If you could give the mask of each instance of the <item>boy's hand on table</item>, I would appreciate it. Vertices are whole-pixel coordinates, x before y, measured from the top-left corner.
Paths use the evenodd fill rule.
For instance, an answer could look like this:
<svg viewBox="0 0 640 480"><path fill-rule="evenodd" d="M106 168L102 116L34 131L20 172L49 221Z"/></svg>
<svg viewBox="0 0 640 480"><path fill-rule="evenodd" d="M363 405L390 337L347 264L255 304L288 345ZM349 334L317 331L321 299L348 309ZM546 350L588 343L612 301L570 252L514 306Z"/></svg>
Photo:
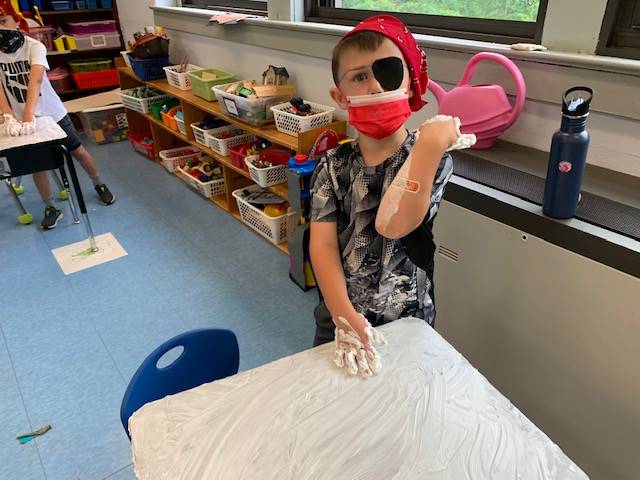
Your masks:
<svg viewBox="0 0 640 480"><path fill-rule="evenodd" d="M351 375L361 374L365 378L381 372L380 356L373 345L385 345L386 341L383 335L372 327L364 316L358 314L348 320L342 317L334 320L336 324L334 362L339 368L346 367Z"/></svg>
<svg viewBox="0 0 640 480"><path fill-rule="evenodd" d="M4 132L6 136L20 136L21 126L22 126L21 122L17 121L13 115L8 113L4 113L3 118L4 122L2 126Z"/></svg>
<svg viewBox="0 0 640 480"><path fill-rule="evenodd" d="M36 120L34 115L30 113L25 113L23 116L23 121L21 127L20 135L30 135L35 133L36 129Z"/></svg>
<svg viewBox="0 0 640 480"><path fill-rule="evenodd" d="M436 146L444 151L468 148L477 142L475 134L462 134L460 131L461 122L459 118L446 115L436 115L422 124L419 130L420 133L426 141L435 142Z"/></svg>

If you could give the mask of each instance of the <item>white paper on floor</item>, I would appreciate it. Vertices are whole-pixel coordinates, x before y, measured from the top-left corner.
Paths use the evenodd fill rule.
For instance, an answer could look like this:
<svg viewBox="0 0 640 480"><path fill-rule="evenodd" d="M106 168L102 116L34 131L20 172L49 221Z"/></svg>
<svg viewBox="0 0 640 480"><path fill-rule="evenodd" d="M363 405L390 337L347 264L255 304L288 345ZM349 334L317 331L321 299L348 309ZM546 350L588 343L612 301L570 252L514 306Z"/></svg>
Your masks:
<svg viewBox="0 0 640 480"><path fill-rule="evenodd" d="M109 232L95 237L96 244L98 248L98 252L91 252L88 239L51 250L53 254L64 274L67 275L129 255L127 253L114 236Z"/></svg>

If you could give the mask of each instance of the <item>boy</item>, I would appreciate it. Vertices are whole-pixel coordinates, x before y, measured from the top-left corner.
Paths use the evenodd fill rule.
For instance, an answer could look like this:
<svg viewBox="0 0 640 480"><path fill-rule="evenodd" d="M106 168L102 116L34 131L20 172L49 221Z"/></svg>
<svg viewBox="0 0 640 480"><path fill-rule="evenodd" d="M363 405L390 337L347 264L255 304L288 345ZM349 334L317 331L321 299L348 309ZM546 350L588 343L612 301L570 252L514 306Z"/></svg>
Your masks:
<svg viewBox="0 0 640 480"><path fill-rule="evenodd" d="M335 86L330 93L335 102L349 113L349 122L361 134L356 141L342 145L327 154L318 165L312 181L310 255L323 299L315 309L316 331L314 346L331 341L337 333L335 363L340 367L346 365L352 374L370 375L379 369L379 361L372 343L384 343L382 336L371 328L406 316L422 318L433 326L435 318L433 295L433 244L431 228L447 183L453 171L452 158L444 152L460 141L459 122L455 119L425 123L420 129L420 135L409 133L404 125L412 111L418 111L425 103L421 98L427 87L426 57L402 22L391 16L376 16L366 20L345 35L333 51L332 70Z"/></svg>
<svg viewBox="0 0 640 480"><path fill-rule="evenodd" d="M0 106L5 120L4 127L5 131L13 135L25 135L33 132L35 128L35 117L51 116L67 134L64 144L74 158L78 160L91 179L101 201L106 205L114 204L115 198L102 181L92 156L82 145L78 135L60 99L53 89L45 73L48 68L46 48L43 44L19 31L18 27L25 31L29 31L25 21L15 10L9 0L0 0L0 67L3 87L0 91ZM33 173L33 180L46 206L41 226L45 229L53 229L62 217L62 212L56 207L47 172Z"/></svg>

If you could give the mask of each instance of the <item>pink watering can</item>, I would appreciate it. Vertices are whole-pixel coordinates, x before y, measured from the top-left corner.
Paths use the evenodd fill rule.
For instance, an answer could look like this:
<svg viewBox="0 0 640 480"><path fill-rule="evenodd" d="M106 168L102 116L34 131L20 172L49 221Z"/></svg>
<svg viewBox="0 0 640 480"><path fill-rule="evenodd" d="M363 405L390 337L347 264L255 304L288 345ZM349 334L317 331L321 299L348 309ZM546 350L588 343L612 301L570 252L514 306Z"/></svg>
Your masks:
<svg viewBox="0 0 640 480"><path fill-rule="evenodd" d="M433 80L429 79L428 88L436 97L439 107L439 114L459 117L462 124L461 133L475 133L478 142L471 148L481 149L491 147L499 136L516 121L523 108L526 97L526 87L524 79L520 71L512 61L501 54L486 52L481 52L471 58L460 81L451 91L447 92ZM515 105L511 105L502 86L498 85L469 85L478 62L488 60L499 63L508 70L512 77L516 86L516 94Z"/></svg>

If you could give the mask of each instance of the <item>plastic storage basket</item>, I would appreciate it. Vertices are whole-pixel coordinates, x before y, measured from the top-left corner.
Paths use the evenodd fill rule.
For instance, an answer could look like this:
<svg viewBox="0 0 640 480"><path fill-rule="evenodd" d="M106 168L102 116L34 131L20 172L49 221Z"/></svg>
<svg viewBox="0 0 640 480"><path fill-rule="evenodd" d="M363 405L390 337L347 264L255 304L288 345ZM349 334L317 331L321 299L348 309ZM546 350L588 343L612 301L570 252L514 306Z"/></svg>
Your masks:
<svg viewBox="0 0 640 480"><path fill-rule="evenodd" d="M250 174L251 179L256 183L262 187L267 187L287 182L286 169L286 165L277 165L265 168L258 168L253 165L251 161L251 157L245 157L245 162Z"/></svg>
<svg viewBox="0 0 640 480"><path fill-rule="evenodd" d="M59 67L46 73L52 86L54 90L58 93L69 91L73 89L72 81L69 72L66 68Z"/></svg>
<svg viewBox="0 0 640 480"><path fill-rule="evenodd" d="M85 0L89 9L96 9L98 8L98 4L97 0Z"/></svg>
<svg viewBox="0 0 640 480"><path fill-rule="evenodd" d="M242 152L244 145L250 145L254 142L247 142L247 143L236 145L228 148L229 156L233 165L246 171L248 171L248 168L245 161L247 155Z"/></svg>
<svg viewBox="0 0 640 480"><path fill-rule="evenodd" d="M219 195L224 194L226 190L224 178L212 180L208 182L202 182L198 179L188 174L181 166L177 170L189 185L204 197L209 198Z"/></svg>
<svg viewBox="0 0 640 480"><path fill-rule="evenodd" d="M111 69L113 61L105 58L98 58L94 59L87 59L71 61L67 61L72 71L77 72L90 72L103 70L107 70Z"/></svg>
<svg viewBox="0 0 640 480"><path fill-rule="evenodd" d="M192 147L180 147L176 148L160 151L159 156L166 170L172 173L179 167L183 167L188 160L199 159L202 155L199 149Z"/></svg>
<svg viewBox="0 0 640 480"><path fill-rule="evenodd" d="M179 130L175 115L180 109L181 111L181 106L175 106L167 112L161 112L162 120L164 124L172 130L177 132Z"/></svg>
<svg viewBox="0 0 640 480"><path fill-rule="evenodd" d="M100 2L101 8L106 9L108 9L112 8L112 0L100 0Z"/></svg>
<svg viewBox="0 0 640 480"><path fill-rule="evenodd" d="M274 115L277 130L290 135L296 136L300 133L304 132L330 124L333 119L333 114L335 108L311 102L306 102L311 106L312 112L309 116L300 116L292 113L292 108L290 103L284 103L272 106L271 109Z"/></svg>
<svg viewBox="0 0 640 480"><path fill-rule="evenodd" d="M256 135L249 133L243 131L237 127L231 125L203 131L206 138L206 145L216 152L224 156L228 156L230 147L256 141ZM243 132L228 138L221 138L220 135L225 132L235 131Z"/></svg>
<svg viewBox="0 0 640 480"><path fill-rule="evenodd" d="M224 112L238 119L254 125L261 125L273 122L273 113L270 109L270 107L287 101L292 97L288 96L267 97L254 99L249 99L225 92L225 90L231 83L223 85L214 86L213 90Z"/></svg>
<svg viewBox="0 0 640 480"><path fill-rule="evenodd" d="M193 94L194 94L209 101L215 101L216 97L212 89L215 85L229 83L234 79L234 75L231 73L223 70L215 69L204 69L187 72L187 75L190 80ZM211 80L202 80L202 77L205 72L214 74L218 78Z"/></svg>
<svg viewBox="0 0 640 480"><path fill-rule="evenodd" d="M150 103L149 108L151 114L158 120L162 121L162 110L165 105L169 110L174 107L180 104L179 100L174 98L170 98L165 101L161 101L154 103Z"/></svg>
<svg viewBox="0 0 640 480"><path fill-rule="evenodd" d="M128 139L136 151L144 155L153 160L155 160L155 147L153 143L151 132L139 132L131 133L128 137ZM149 139L151 141L145 141L145 139Z"/></svg>
<svg viewBox="0 0 640 480"><path fill-rule="evenodd" d="M297 219L297 212L291 211L278 217L270 217L266 215L259 209L250 204L245 198L252 193L261 191L262 187L256 185L233 191L232 194L236 199L242 220L246 224L254 230L275 244L279 244L287 241L289 233L295 228Z"/></svg>
<svg viewBox="0 0 640 480"><path fill-rule="evenodd" d="M75 0L75 3L76 9L85 9L87 8L86 1L84 0Z"/></svg>
<svg viewBox="0 0 640 480"><path fill-rule="evenodd" d="M178 128L179 132L185 135L186 135L186 126L184 120L176 116L175 119L178 126Z"/></svg>
<svg viewBox="0 0 640 480"><path fill-rule="evenodd" d="M150 97L140 98L131 95L132 92L139 92L144 91L147 87L134 87L136 88L121 91L120 94L122 99L122 103L128 108L145 114L150 112L149 105L153 103L162 102L168 100L171 96L157 92L159 94Z"/></svg>
<svg viewBox="0 0 640 480"><path fill-rule="evenodd" d="M195 141L198 143L208 147L209 146L207 142L208 141L206 135L207 130L203 129L198 126L198 123L192 123L191 126L194 136Z"/></svg>
<svg viewBox="0 0 640 480"><path fill-rule="evenodd" d="M120 34L116 33L104 33L102 34L80 35L74 35L78 51L95 50L93 49L117 48L121 47L121 41Z"/></svg>
<svg viewBox="0 0 640 480"><path fill-rule="evenodd" d="M164 69L168 83L173 86L182 90L191 90L191 82L189 77L187 73L193 70L198 70L202 68L195 65L189 64L187 66L187 71L182 73L177 72L181 65L176 65L172 66L164 67Z"/></svg>
<svg viewBox="0 0 640 480"><path fill-rule="evenodd" d="M52 0L51 2L51 6L53 10L69 10L73 9L74 3L73 5L73 1Z"/></svg>
<svg viewBox="0 0 640 480"><path fill-rule="evenodd" d="M130 56L131 67L138 78L144 81L165 78L164 66L165 67L169 65L169 57L162 57L146 59L138 58Z"/></svg>
<svg viewBox="0 0 640 480"><path fill-rule="evenodd" d="M112 86L117 86L119 82L116 68L110 70L103 70L91 72L79 73L70 73L79 90L94 89Z"/></svg>
<svg viewBox="0 0 640 480"><path fill-rule="evenodd" d="M124 60L127 67L132 68L129 56L130 52L126 50L120 52Z"/></svg>
<svg viewBox="0 0 640 480"><path fill-rule="evenodd" d="M78 35L90 35L96 33L117 33L117 28L115 20L94 20L96 21L76 22L68 22L66 30L69 34Z"/></svg>
<svg viewBox="0 0 640 480"><path fill-rule="evenodd" d="M127 119L122 103L112 105L84 110L78 113L85 133L97 144L103 144L126 140L128 133L128 126Z"/></svg>

